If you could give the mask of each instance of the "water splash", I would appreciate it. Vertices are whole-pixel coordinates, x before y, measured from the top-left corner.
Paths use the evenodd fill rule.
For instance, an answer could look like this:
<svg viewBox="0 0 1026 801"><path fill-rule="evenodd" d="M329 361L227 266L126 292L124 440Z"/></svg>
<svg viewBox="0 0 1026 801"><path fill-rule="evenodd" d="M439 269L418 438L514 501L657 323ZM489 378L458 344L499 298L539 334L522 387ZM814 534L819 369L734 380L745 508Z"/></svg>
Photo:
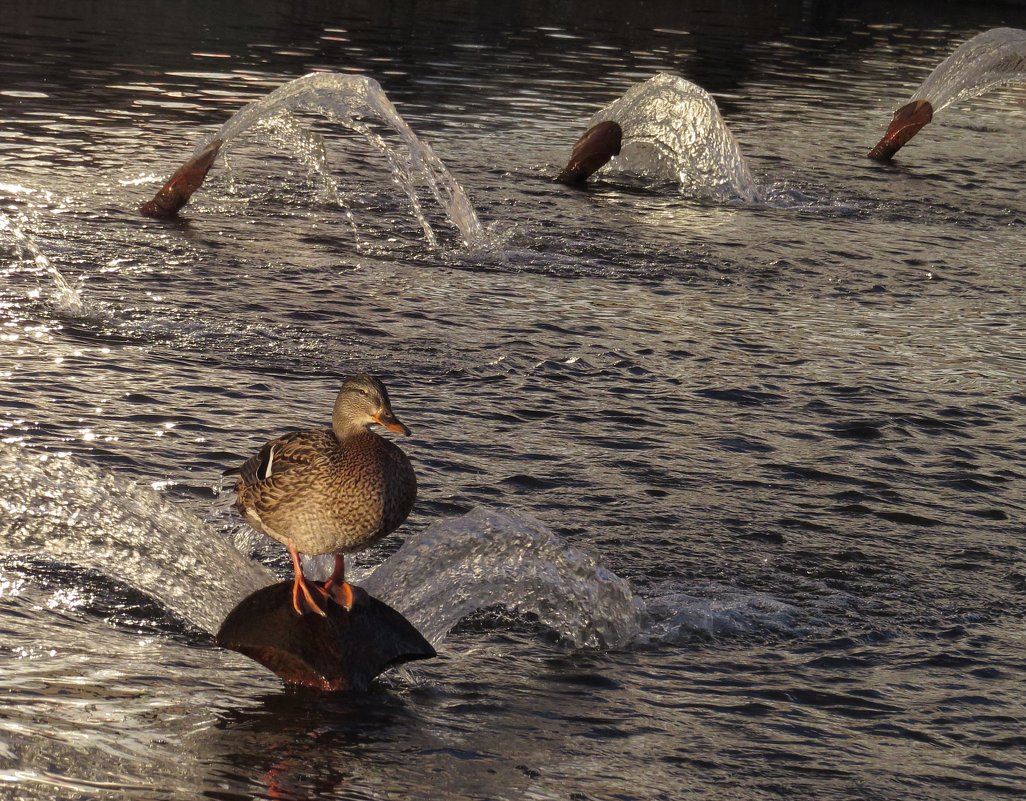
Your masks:
<svg viewBox="0 0 1026 801"><path fill-rule="evenodd" d="M213 634L237 602L276 579L267 569L239 552L224 536L147 487L136 485L70 458L34 453L17 446L0 443L0 553L16 556L44 557L101 571L156 599L173 613ZM633 596L628 583L597 564L590 556L566 544L538 522L516 513L479 509L455 520L441 522L413 537L360 584L407 616L431 641L438 643L456 623L479 609L500 605L521 613L532 613L575 647L617 646L629 641L639 632L643 604Z"/></svg>
<svg viewBox="0 0 1026 801"><path fill-rule="evenodd" d="M996 28L981 33L962 44L937 66L911 97L910 101L927 100L936 112L955 102L977 96L999 85L1015 82L1026 82L1026 30L1007 28Z"/></svg>
<svg viewBox="0 0 1026 801"><path fill-rule="evenodd" d="M355 216L330 169L326 142L321 134L303 125L297 117L285 109L255 124L267 132L271 139L298 158L306 166L310 176L319 182L326 201L341 209L352 231L357 250L362 251ZM222 155L228 173L230 184L234 192L234 177L229 165L228 152ZM429 242L435 243L434 232L430 231Z"/></svg>
<svg viewBox="0 0 1026 801"><path fill-rule="evenodd" d="M50 297L51 302L61 311L76 314L82 313L85 307L81 295L80 288L72 286L42 252L31 236L0 211L0 231L7 231L11 233L20 251L22 260L31 264L50 275L53 282L53 287Z"/></svg>
<svg viewBox="0 0 1026 801"><path fill-rule="evenodd" d="M735 197L751 202L759 199L759 194L747 163L736 141L723 120L714 99L705 90L677 75L662 73L632 88L623 96L594 115L589 122L589 126L608 120L618 121L623 131L623 146L620 154L612 159L606 170L658 180L677 182L683 192L703 196Z"/></svg>
<svg viewBox="0 0 1026 801"><path fill-rule="evenodd" d="M793 635L798 627L804 623L800 609L764 593L747 591L716 583L703 585L692 584L685 589L678 587L659 587L647 601L648 622L640 639L644 641L673 644L682 644L696 640L773 635Z"/></svg>
<svg viewBox="0 0 1026 801"><path fill-rule="evenodd" d="M0 444L0 551L7 555L46 556L65 563L96 569L143 592L198 627L214 634L227 613L244 597L275 579L268 570L242 556L218 533L204 526L198 519L162 498L149 487L135 485L69 458L29 452L17 446Z"/></svg>
<svg viewBox="0 0 1026 801"><path fill-rule="evenodd" d="M721 585L659 588L646 604L625 581L524 513L482 507L458 518L442 521L407 539L398 551L367 575L351 574L350 578L401 612L436 646L458 622L482 609L501 606L517 614L533 616L574 648L622 647L636 641L678 644L702 638L792 633L801 615L797 608L760 593L747 593ZM0 443L0 553L6 556L45 557L103 572L150 596L183 619L213 634L237 602L276 579L266 568L244 555L217 531L152 490L68 458L30 452L17 446ZM314 575L316 560L307 560L307 574Z"/></svg>
<svg viewBox="0 0 1026 801"><path fill-rule="evenodd" d="M462 619L480 609L501 605L520 614L532 614L574 647L620 647L639 634L645 604L633 594L629 583L601 566L591 556L566 543L539 522L523 514L480 507L459 518L440 522L407 540L397 552L360 583L369 591L406 615L430 642L437 644Z"/></svg>
<svg viewBox="0 0 1026 801"><path fill-rule="evenodd" d="M263 118L253 126L267 132L272 141L288 150L306 166L310 175L319 181L326 200L345 209L345 200L338 190L338 185L331 173L325 140L321 134L303 125L299 119L287 110L282 110L272 116Z"/></svg>
<svg viewBox="0 0 1026 801"><path fill-rule="evenodd" d="M430 245L437 248L437 236L424 214L417 191L418 181L423 181L469 247L475 247L483 235L483 229L465 192L427 143L420 140L399 114L377 82L366 76L329 73L314 73L289 82L238 111L217 132L197 146L194 155L198 155L217 138L223 140L226 147L243 132L269 119L280 118L282 112L305 112L316 113L363 136L388 162L395 180L405 193ZM318 145L313 137L304 133L299 155L304 162L327 175L328 168L322 142ZM394 148L366 122L367 118L378 120L392 129L405 145L405 151Z"/></svg>

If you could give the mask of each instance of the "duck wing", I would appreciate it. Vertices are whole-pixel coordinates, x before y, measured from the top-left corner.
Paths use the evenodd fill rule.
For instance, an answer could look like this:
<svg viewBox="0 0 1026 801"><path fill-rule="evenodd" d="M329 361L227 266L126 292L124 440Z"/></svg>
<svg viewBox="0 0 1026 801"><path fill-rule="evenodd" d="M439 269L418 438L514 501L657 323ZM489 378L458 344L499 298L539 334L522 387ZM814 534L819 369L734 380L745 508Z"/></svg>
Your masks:
<svg viewBox="0 0 1026 801"><path fill-rule="evenodd" d="M240 467L240 484L253 486L287 473L299 467L306 467L323 460L332 447L337 447L337 442L331 429L313 431L293 432L268 442L253 456Z"/></svg>

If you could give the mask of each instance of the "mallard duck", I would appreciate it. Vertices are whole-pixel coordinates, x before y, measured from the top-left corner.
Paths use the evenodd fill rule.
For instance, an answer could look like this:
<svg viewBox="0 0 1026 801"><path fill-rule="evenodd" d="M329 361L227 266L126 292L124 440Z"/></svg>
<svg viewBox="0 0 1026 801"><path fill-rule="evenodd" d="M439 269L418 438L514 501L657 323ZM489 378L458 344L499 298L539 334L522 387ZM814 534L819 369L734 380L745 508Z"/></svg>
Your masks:
<svg viewBox="0 0 1026 801"><path fill-rule="evenodd" d="M308 611L326 615L303 574L299 555L335 554L335 570L325 583L312 588L324 598L331 597L348 610L354 602L353 589L345 580L344 553L362 550L399 527L411 511L416 497L416 478L408 457L399 447L370 429L375 424L407 437L411 431L393 415L387 390L381 381L367 374L346 379L334 404L331 428L289 433L267 443L241 467L241 477L235 485L236 507L251 526L288 547L294 568L293 607L299 616Z"/></svg>

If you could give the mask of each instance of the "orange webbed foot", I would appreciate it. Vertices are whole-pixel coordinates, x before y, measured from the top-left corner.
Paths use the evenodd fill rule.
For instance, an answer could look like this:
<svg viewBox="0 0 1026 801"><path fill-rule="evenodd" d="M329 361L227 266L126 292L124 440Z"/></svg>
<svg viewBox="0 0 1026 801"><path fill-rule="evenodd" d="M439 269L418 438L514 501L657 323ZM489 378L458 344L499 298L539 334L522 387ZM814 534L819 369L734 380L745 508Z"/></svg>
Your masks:
<svg viewBox="0 0 1026 801"><path fill-rule="evenodd" d="M287 547L294 567L294 579L292 591L292 604L295 612L300 616L308 612L313 612L327 618L327 613L320 602L313 596L310 587L303 574L302 567L299 554L294 544L290 541ZM325 598L329 597L327 591L319 585L313 584L314 588Z"/></svg>
<svg viewBox="0 0 1026 801"><path fill-rule="evenodd" d="M335 568L332 574L323 584L323 590L328 597L330 597L347 611L351 611L355 598L353 587L345 579L345 571L344 556L340 554L335 554Z"/></svg>
<svg viewBox="0 0 1026 801"><path fill-rule="evenodd" d="M297 615L301 616L309 612L315 613L323 617L328 617L326 612L319 601L314 596L307 581L301 576L297 576L294 581L292 595L293 608ZM317 585L312 585L324 599L330 596L322 587Z"/></svg>

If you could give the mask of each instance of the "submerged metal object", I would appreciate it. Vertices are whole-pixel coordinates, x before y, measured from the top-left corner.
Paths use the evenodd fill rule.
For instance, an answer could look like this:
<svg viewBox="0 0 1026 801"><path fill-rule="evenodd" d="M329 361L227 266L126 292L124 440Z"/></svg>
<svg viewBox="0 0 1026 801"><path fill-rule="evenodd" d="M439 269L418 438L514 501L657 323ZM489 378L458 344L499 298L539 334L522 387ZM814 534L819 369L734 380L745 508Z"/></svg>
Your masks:
<svg viewBox="0 0 1026 801"><path fill-rule="evenodd" d="M354 604L349 612L332 600L327 600L324 617L314 614L296 615L292 603L292 580L265 587L249 595L228 614L215 637L219 645L246 655L271 670L287 683L328 691L366 691L376 677L389 668L407 662L436 656L435 650L402 614L354 585Z"/></svg>
<svg viewBox="0 0 1026 801"><path fill-rule="evenodd" d="M202 184L223 144L223 139L214 139L198 154L186 162L172 175L151 200L140 206L140 212L145 216L164 218L173 217L187 203L191 196Z"/></svg>
<svg viewBox="0 0 1026 801"><path fill-rule="evenodd" d="M568 185L581 185L594 173L608 162L613 156L620 154L622 141L622 128L616 121L603 121L593 126L578 139L574 146L568 163L557 177L555 181Z"/></svg>
<svg viewBox="0 0 1026 801"><path fill-rule="evenodd" d="M866 156L882 162L890 160L898 150L910 140L918 131L932 120L933 114L933 107L929 101L923 100L915 100L896 110L887 131L883 137L878 143Z"/></svg>

